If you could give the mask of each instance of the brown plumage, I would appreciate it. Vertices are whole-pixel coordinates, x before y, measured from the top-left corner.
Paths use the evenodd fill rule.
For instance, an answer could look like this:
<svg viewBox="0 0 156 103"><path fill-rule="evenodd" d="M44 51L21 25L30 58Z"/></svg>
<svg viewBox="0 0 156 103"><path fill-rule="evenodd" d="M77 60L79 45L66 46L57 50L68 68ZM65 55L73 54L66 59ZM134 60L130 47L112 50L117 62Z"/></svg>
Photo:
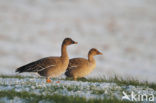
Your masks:
<svg viewBox="0 0 156 103"><path fill-rule="evenodd" d="M74 41L70 38L66 38L66 40L65 38L62 44L61 52L61 56L59 57L49 57L43 58L39 60L33 62L23 66L16 69L16 72L22 73L23 72L37 72L39 75L44 76L46 77L47 81L47 82L51 82L52 81L48 78L55 77L56 77L60 75L65 72L67 67L68 67L69 61L69 60L66 48L67 46L72 44L76 44L78 43Z"/></svg>
<svg viewBox="0 0 156 103"><path fill-rule="evenodd" d="M73 77L75 81L77 78L80 78L85 76L92 72L92 71L96 66L96 62L94 58L93 57L93 56L98 55L102 55L102 53L97 50L98 49L93 48L89 51L88 55L88 59L80 58L76 58L70 59L68 67L65 73L66 76L69 77Z"/></svg>

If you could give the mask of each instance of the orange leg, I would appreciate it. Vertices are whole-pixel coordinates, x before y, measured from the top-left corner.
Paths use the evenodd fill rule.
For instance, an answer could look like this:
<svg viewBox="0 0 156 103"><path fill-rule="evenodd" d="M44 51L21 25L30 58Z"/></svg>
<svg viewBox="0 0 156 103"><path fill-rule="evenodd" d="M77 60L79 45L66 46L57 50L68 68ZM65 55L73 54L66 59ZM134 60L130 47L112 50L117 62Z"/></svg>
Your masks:
<svg viewBox="0 0 156 103"><path fill-rule="evenodd" d="M60 81L56 81L56 83L60 83Z"/></svg>
<svg viewBox="0 0 156 103"><path fill-rule="evenodd" d="M73 76L74 80L77 80L77 77L74 76L74 78Z"/></svg>
<svg viewBox="0 0 156 103"><path fill-rule="evenodd" d="M47 83L51 83L51 79L47 78L46 81Z"/></svg>

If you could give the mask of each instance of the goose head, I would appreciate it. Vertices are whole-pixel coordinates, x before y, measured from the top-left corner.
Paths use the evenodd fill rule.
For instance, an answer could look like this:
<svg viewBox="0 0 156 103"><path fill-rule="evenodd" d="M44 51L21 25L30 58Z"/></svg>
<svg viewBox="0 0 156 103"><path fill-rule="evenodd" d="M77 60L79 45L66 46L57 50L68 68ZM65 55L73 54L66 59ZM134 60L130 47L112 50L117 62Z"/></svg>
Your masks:
<svg viewBox="0 0 156 103"><path fill-rule="evenodd" d="M90 48L89 55L94 55L92 56L99 55L103 55L101 52L94 48L92 48L91 50Z"/></svg>
<svg viewBox="0 0 156 103"><path fill-rule="evenodd" d="M76 42L70 38L65 38L63 42L64 46L65 45L77 44L79 42Z"/></svg>

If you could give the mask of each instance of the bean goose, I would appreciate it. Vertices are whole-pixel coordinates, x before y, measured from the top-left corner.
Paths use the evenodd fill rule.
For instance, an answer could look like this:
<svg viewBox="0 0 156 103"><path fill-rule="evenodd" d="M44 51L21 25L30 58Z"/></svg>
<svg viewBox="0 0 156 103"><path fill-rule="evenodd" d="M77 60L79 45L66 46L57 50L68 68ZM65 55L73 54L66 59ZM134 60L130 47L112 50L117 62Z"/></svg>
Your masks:
<svg viewBox="0 0 156 103"><path fill-rule="evenodd" d="M93 56L98 55L102 55L102 53L97 50L98 49L93 48L89 51L88 55L88 59L80 58L74 58L69 60L69 64L67 69L65 73L66 76L69 77L73 77L75 81L76 80L78 79L76 78L80 78L85 76L92 72L93 70L96 66L96 62L94 58L93 57Z"/></svg>
<svg viewBox="0 0 156 103"><path fill-rule="evenodd" d="M62 44L61 52L61 56L59 57L49 57L43 58L39 60L33 62L23 66L16 69L16 72L22 73L23 72L36 72L41 76L47 77L46 78L46 82L49 82L47 83L51 82L50 78L52 77L56 77L60 75L65 72L68 66L69 61L68 54L66 49L68 45L75 44L76 44L78 43L74 41L70 38L65 38Z"/></svg>

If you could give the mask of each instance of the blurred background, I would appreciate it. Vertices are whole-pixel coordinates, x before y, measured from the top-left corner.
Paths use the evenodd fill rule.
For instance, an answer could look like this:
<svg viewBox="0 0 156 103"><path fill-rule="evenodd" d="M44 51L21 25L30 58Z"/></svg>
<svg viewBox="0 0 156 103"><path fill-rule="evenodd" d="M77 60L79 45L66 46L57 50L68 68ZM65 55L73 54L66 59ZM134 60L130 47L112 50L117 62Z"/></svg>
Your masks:
<svg viewBox="0 0 156 103"><path fill-rule="evenodd" d="M109 77L115 75L123 76L124 78L129 77L133 77L140 80L147 80L151 82L156 82L156 1L154 0L85 0L0 0L0 74L6 74L10 75L16 74L15 71L16 68L23 65L38 59L49 56L60 56L61 44L65 37L70 37L74 40L79 42L79 44L68 47L68 51L70 58L77 57L83 57L87 58L88 51L93 47L99 49L103 54L103 56L96 56L97 63L97 67L95 69L88 77L99 77L104 76Z"/></svg>

